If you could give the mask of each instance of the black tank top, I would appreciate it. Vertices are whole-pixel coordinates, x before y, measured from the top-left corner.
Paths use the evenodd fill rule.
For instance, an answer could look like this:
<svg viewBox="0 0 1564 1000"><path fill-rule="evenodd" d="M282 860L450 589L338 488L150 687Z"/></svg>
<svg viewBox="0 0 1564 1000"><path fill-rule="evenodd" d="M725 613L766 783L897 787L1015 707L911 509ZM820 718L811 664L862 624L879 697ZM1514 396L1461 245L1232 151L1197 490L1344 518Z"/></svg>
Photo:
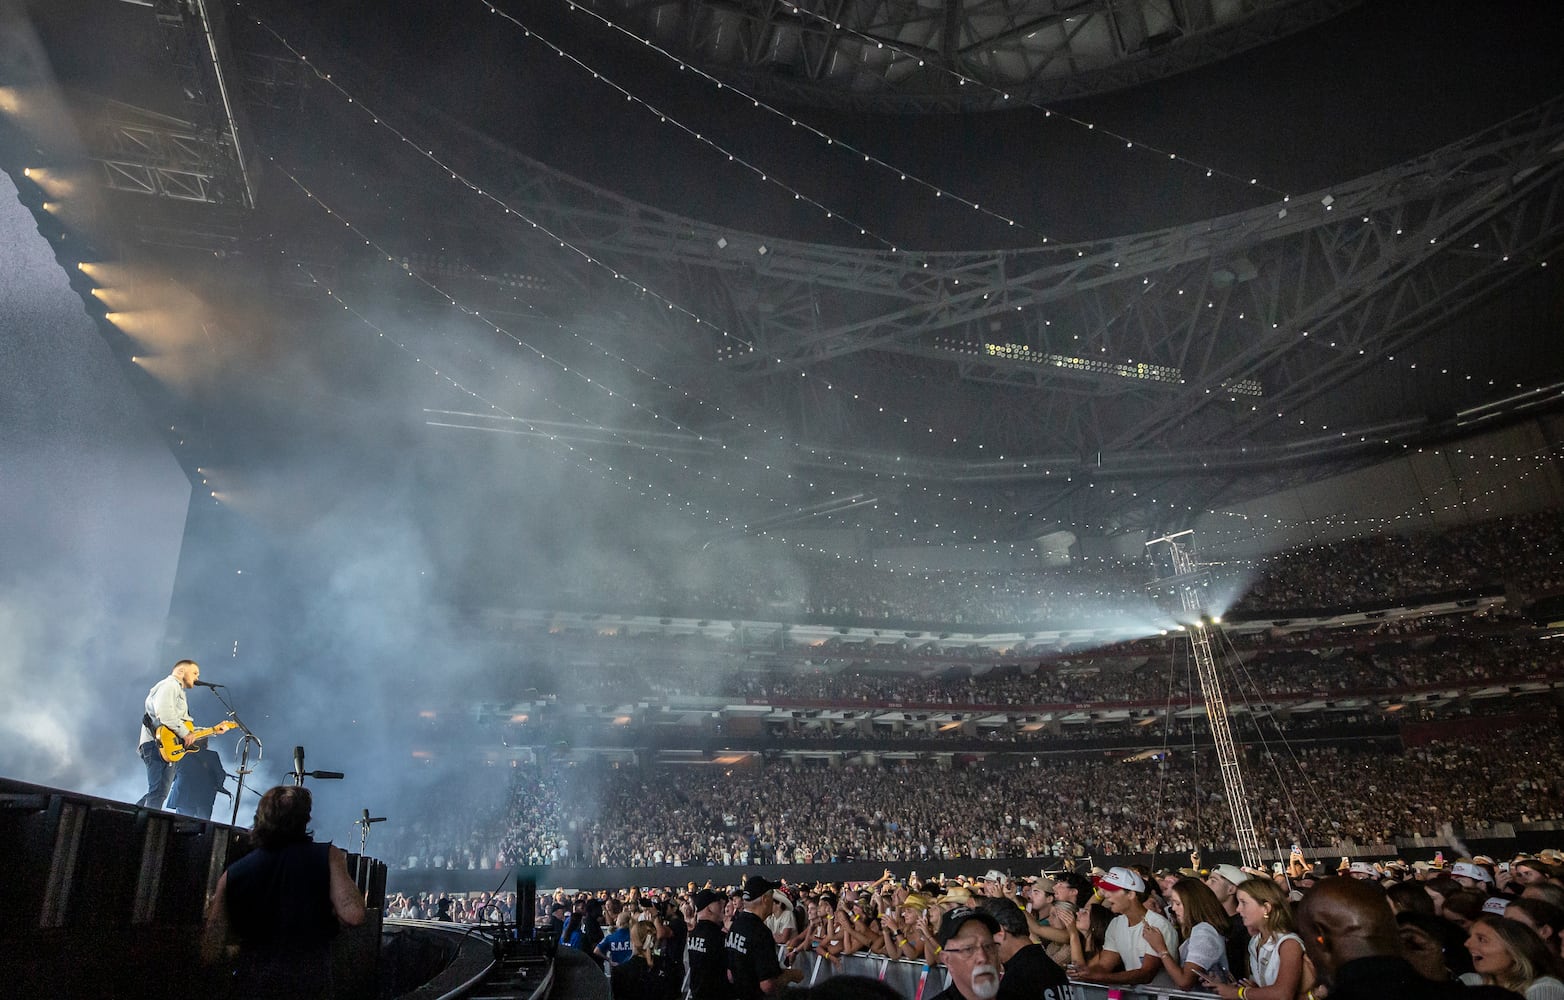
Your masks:
<svg viewBox="0 0 1564 1000"><path fill-rule="evenodd" d="M275 849L256 849L227 868L227 906L230 924L244 951L296 954L327 950L339 927L330 897L329 844L302 842Z"/></svg>

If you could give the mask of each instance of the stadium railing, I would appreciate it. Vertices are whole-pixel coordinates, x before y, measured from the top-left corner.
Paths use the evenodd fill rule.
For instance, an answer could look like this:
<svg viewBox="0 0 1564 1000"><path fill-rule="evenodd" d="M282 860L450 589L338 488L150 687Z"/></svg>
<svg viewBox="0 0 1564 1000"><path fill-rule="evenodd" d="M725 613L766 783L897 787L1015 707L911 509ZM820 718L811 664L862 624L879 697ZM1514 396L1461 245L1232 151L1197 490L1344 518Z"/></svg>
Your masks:
<svg viewBox="0 0 1564 1000"><path fill-rule="evenodd" d="M793 965L804 973L803 985L810 986L836 975L855 975L879 980L909 1000L931 997L948 987L950 981L947 971L941 966L928 967L920 962L887 958L861 953L841 956L839 968L813 954L802 954L795 958ZM1174 1000L1180 998L1211 1000L1211 991L1195 992L1181 990L1171 985L1151 984L1135 987L1072 983L1073 1000L1107 1000L1111 997L1121 997L1125 1000Z"/></svg>

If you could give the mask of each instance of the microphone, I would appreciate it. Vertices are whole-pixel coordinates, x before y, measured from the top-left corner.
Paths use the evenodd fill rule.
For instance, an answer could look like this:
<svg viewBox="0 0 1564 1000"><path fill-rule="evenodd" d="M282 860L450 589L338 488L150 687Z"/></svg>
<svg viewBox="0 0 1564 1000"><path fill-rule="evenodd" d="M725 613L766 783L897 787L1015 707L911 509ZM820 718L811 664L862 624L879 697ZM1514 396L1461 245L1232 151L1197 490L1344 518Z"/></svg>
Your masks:
<svg viewBox="0 0 1564 1000"><path fill-rule="evenodd" d="M215 689L224 688L224 685L209 682L200 680L193 681L193 686L197 686Z"/></svg>
<svg viewBox="0 0 1564 1000"><path fill-rule="evenodd" d="M329 771L304 771L304 764L305 752L303 746L296 746L293 752L294 768L292 775L296 786L302 787L304 778L311 777L318 779L342 779L346 776L343 772Z"/></svg>

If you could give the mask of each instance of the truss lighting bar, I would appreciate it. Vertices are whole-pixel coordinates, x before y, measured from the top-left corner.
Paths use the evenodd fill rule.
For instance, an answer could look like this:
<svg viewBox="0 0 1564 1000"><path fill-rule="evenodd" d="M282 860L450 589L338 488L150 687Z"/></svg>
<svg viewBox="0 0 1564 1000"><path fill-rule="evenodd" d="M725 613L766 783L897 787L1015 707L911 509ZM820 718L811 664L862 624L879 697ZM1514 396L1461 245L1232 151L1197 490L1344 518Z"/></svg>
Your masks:
<svg viewBox="0 0 1564 1000"><path fill-rule="evenodd" d="M1059 369L1075 373L1107 376L1168 385L1184 385L1185 379L1182 370L1176 367L1146 362L1114 362L1038 351L1023 344L1004 342L975 342L940 336L936 336L935 345L941 349L963 354L984 356L991 359ZM1228 392L1258 397L1263 394L1261 385L1257 379L1246 378L1223 382L1223 389Z"/></svg>
<svg viewBox="0 0 1564 1000"><path fill-rule="evenodd" d="M441 257L425 254L415 254L401 258L400 263L405 270L426 275L465 278L507 287L526 290L547 290L550 286L548 279L539 275L515 272L489 273L460 262L454 262Z"/></svg>

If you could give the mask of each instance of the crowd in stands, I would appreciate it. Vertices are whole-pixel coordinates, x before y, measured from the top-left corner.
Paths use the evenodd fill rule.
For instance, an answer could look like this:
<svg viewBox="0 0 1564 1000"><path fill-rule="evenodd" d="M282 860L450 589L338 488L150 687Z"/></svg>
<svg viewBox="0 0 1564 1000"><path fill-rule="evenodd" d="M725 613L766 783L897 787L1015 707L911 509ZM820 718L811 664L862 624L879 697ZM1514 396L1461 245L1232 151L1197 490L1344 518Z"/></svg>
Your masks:
<svg viewBox="0 0 1564 1000"><path fill-rule="evenodd" d="M522 602L542 600L545 606L667 615L792 621L797 620L939 622L954 624L1099 620L1105 625L1133 615L1144 618L1150 607L1144 588L1151 566L1139 562L1042 570L1029 562L999 570L924 572L877 566L869 562L816 559L802 561L764 549L740 553L680 554L644 563L617 559L579 560L565 567L546 593L519 595Z"/></svg>
<svg viewBox="0 0 1564 1000"><path fill-rule="evenodd" d="M1045 626L1093 628L1146 619L1155 612L1145 587L1158 574L1150 561L1096 562L1048 569L1031 560L994 570L920 572L846 559L804 559L755 546L754 550L606 557L575 560L548 579L549 589L513 595L525 606L708 618L877 623L936 623L954 626ZM1415 534L1370 536L1292 549L1256 560L1219 559L1211 568L1214 594L1236 595L1230 614L1263 616L1275 612L1393 605L1418 596L1485 587L1508 587L1512 593L1534 595L1564 588L1564 514L1549 510Z"/></svg>
<svg viewBox="0 0 1564 1000"><path fill-rule="evenodd" d="M513 863L636 866L1106 855L1178 851L1222 842L1229 822L1220 781L1211 754L1175 750L1130 762L1100 756L1046 757L952 768L918 760L871 767L818 767L756 762L746 766L610 766L573 763L516 768L505 815L474 822L472 811L448 808L444 822L468 822L454 837L445 826L391 831L393 846L381 849L396 867L499 868ZM1373 844L1401 836L1437 834L1445 823L1465 830L1564 817L1564 746L1526 726L1494 733L1479 741L1432 743L1394 754L1380 747L1276 744L1250 755L1251 806L1260 841Z"/></svg>
<svg viewBox="0 0 1564 1000"><path fill-rule="evenodd" d="M882 670L811 671L778 670L768 675L737 673L721 688L721 694L760 700L798 700L840 703L1027 706L1031 705L1115 702L1187 702L1199 685L1182 640L1172 640L1162 656L1137 663L1107 655L1046 663L1036 670L996 669L979 675L963 672L932 676L915 676ZM1564 674L1564 651L1521 636L1512 640L1452 641L1433 646L1412 647L1396 644L1364 650L1278 648L1257 654L1223 657L1231 675L1224 678L1231 692L1255 696L1351 691L1404 690L1435 684L1468 686L1498 679L1541 679Z"/></svg>
<svg viewBox="0 0 1564 1000"><path fill-rule="evenodd" d="M1230 848L1230 817L1214 751L1197 748L1205 722L1181 719L1159 750L1125 759L1098 751L982 757L787 762L750 755L742 763L630 764L567 754L512 769L502 797L469 802L459 787L389 830L380 849L397 868L506 871L512 864L667 869L856 861L936 863L950 859L1184 857L1201 847ZM1564 752L1553 702L1535 697L1460 705L1458 712L1509 712L1522 703L1531 719L1497 718L1486 732L1410 744L1290 739L1342 717L1321 713L1292 719L1276 741L1243 747L1249 804L1260 843L1297 843L1336 854L1409 837L1449 837L1511 823L1564 821ZM881 653L832 648L800 662L793 650L739 669L703 650L706 667L685 673L625 656L576 659L568 676L536 678L535 695L580 703L690 694L775 704L979 706L1190 704L1198 695L1186 645L1174 636L1097 650L956 653L928 647ZM1146 614L1149 564L911 575L845 562L815 565L693 558L685 564L574 566L562 606L777 621L934 622L981 625L1056 622L1083 629ZM1380 536L1307 547L1215 573L1239 595L1228 617L1292 610L1386 607L1420 595L1503 586L1512 603L1564 587L1564 516L1551 511L1412 536ZM1222 647L1234 699L1360 694L1557 679L1564 674L1564 649L1488 622L1454 616L1357 632L1249 635ZM1533 914L1507 872L1488 864L1486 886L1437 872L1389 871L1391 904L1427 918L1420 931L1444 942L1445 972L1529 992L1516 970L1495 958L1518 927L1546 927L1547 956L1526 966L1538 981L1563 970L1564 912ZM880 936L851 933L841 920L878 922L891 957L921 956L902 904L922 888L887 878L861 891L833 885L794 892L795 925L781 945L831 955L879 948ZM1077 973L1093 971L1097 901L1057 916L1002 878L996 885L937 886L921 907L929 912L986 896L1033 905L1032 928L1068 917ZM392 897L391 915L473 920L514 911L504 894L446 898ZM1303 866L1280 891L1265 872L1249 882L1253 905L1268 914L1290 913L1287 887L1307 892L1321 873ZM1177 872L1144 873L1150 910L1171 913ZM828 740L886 739L894 729L848 726L825 729ZM1061 738L1062 732L978 731L993 743ZM1284 945L1286 919L1246 928L1269 946ZM1305 996L1316 972L1299 947L1293 998ZM1538 867L1564 898L1564 856ZM666 893L659 923L694 890ZM1368 724L1389 717L1384 704L1352 717ZM631 910L641 902L634 894L597 905ZM1465 964L1449 935L1468 934ZM1164 957L1181 986L1181 959ZM1350 877L1383 879L1366 865ZM648 873L652 884L686 879ZM926 959L938 953L928 931Z"/></svg>
<svg viewBox="0 0 1564 1000"><path fill-rule="evenodd" d="M843 666L827 668L780 658L757 670L755 657L733 650L717 662L637 661L617 655L594 660L587 646L568 670L522 667L513 683L559 701L583 704L650 698L708 697L776 704L971 706L1011 707L1104 703L1187 704L1198 686L1186 639L1176 633L1168 637L1011 665L973 668L966 666L930 670L916 662L870 662L847 660ZM1540 680L1564 676L1564 644L1539 643L1528 633L1459 632L1434 620L1430 632L1410 636L1392 631L1370 637L1315 635L1310 645L1288 636L1265 642L1222 638L1220 663L1230 696L1245 698L1412 690L1433 685L1472 686L1499 680Z"/></svg>
<svg viewBox="0 0 1564 1000"><path fill-rule="evenodd" d="M1251 586L1231 610L1235 615L1272 609L1361 606L1400 596L1453 591L1500 584L1531 595L1564 589L1564 515L1553 510L1471 524L1441 532L1375 536L1292 550L1264 559Z"/></svg>
<svg viewBox="0 0 1564 1000"><path fill-rule="evenodd" d="M709 729L665 732L655 726L660 715L652 714L652 731L609 719L564 713L527 726L521 738L530 746L573 745L627 749L668 750L739 747L755 753L827 752L851 761L856 755L897 752L925 755L942 752L1033 753L1077 753L1092 749L1134 751L1211 745L1209 720L1198 707L1191 713L1180 704L1171 719L1156 709L1112 713L1110 718L1076 718L1082 712L1071 712L1071 720L1054 723L1029 722L1026 715L1004 718L989 714L951 724L940 714L928 720L904 722L831 719L803 709L801 718L767 719L760 730L746 729L736 738L728 725L714 722ZM1486 719L1505 721L1536 716L1538 702L1534 694L1501 694L1470 701L1442 699L1414 705L1397 702L1285 714L1245 713L1230 717L1230 732L1240 744L1263 744L1267 741L1326 742L1348 740L1399 741L1408 727L1462 725Z"/></svg>

